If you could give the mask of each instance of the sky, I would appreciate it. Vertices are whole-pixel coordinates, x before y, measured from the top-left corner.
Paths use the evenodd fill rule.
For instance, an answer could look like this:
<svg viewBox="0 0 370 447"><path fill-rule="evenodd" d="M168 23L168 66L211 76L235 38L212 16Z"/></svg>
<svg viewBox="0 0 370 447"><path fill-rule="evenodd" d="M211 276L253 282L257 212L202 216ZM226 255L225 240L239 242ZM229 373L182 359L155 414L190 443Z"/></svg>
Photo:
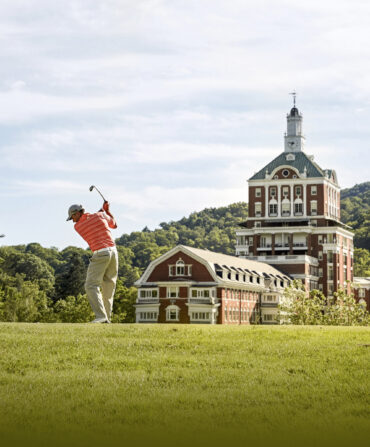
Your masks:
<svg viewBox="0 0 370 447"><path fill-rule="evenodd" d="M90 185L96 185L111 203L111 210L119 223L113 237L148 227L153 230L162 222L175 221L195 211L248 200L247 179L283 151L286 116L292 106L291 91L297 91L297 106L303 115L303 130L306 137L306 150L322 168L335 169L342 189L369 180L370 110L370 2L357 0L252 0L65 0L61 2L46 0L13 0L0 3L0 201L0 232L6 235L0 243L10 245L38 242L46 247L87 246L66 220L68 206L82 203L88 212L96 212L103 204L96 191L89 192Z"/></svg>

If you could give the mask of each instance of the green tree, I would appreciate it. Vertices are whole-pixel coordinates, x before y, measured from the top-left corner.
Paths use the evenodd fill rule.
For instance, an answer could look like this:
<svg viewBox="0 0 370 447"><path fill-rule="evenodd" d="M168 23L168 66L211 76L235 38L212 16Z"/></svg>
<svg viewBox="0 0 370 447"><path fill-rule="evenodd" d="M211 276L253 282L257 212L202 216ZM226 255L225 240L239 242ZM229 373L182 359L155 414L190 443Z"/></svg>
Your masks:
<svg viewBox="0 0 370 447"><path fill-rule="evenodd" d="M134 305L136 301L137 295L137 290L134 286L129 288L124 285L122 280L118 278L115 294L114 300L112 322L115 323L135 323L135 310Z"/></svg>
<svg viewBox="0 0 370 447"><path fill-rule="evenodd" d="M68 296L77 296L84 293L84 285L86 277L87 268L81 253L74 251L69 254L68 261L64 262L62 267L56 277L55 288L55 300L64 299Z"/></svg>
<svg viewBox="0 0 370 447"><path fill-rule="evenodd" d="M370 277L370 253L368 250L361 248L355 248L354 253L354 276L363 277Z"/></svg>
<svg viewBox="0 0 370 447"><path fill-rule="evenodd" d="M88 302L86 295L79 294L76 296L67 296L65 299L61 299L55 303L54 308L54 312L56 321L66 323L83 323L91 321L94 319L94 315Z"/></svg>

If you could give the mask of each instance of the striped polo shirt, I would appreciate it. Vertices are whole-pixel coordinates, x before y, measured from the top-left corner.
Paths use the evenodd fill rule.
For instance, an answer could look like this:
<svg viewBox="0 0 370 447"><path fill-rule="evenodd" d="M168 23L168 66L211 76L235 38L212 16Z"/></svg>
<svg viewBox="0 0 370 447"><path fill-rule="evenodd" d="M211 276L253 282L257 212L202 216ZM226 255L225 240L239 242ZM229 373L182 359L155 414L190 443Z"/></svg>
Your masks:
<svg viewBox="0 0 370 447"><path fill-rule="evenodd" d="M74 226L75 229L88 244L91 250L94 251L108 247L114 247L115 244L110 231L108 227L115 228L114 220L103 212L99 212L92 214L84 213L79 220Z"/></svg>

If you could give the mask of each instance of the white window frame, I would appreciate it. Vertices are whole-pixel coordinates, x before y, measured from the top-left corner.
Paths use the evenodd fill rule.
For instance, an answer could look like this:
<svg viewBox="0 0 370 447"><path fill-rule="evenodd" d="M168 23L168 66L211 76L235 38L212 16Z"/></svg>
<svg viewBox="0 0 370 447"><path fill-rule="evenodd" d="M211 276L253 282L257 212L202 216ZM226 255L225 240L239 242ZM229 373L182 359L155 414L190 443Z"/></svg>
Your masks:
<svg viewBox="0 0 370 447"><path fill-rule="evenodd" d="M191 288L191 298L195 298L193 299L199 298L201 299L215 297L215 289L213 288ZM196 296L193 295L196 294ZM208 295L208 296L205 295L209 294Z"/></svg>
<svg viewBox="0 0 370 447"><path fill-rule="evenodd" d="M166 309L166 321L179 321L179 317L180 309L178 306L174 305L168 305ZM171 317L175 311L175 318L171 318Z"/></svg>
<svg viewBox="0 0 370 447"><path fill-rule="evenodd" d="M261 217L262 215L262 202L255 202L254 207L255 217Z"/></svg>
<svg viewBox="0 0 370 447"><path fill-rule="evenodd" d="M256 188L255 191L255 197L261 197L262 193L261 195L261 188Z"/></svg>
<svg viewBox="0 0 370 447"><path fill-rule="evenodd" d="M156 311L140 311L139 314L139 321L157 321L158 319L158 312Z"/></svg>
<svg viewBox="0 0 370 447"><path fill-rule="evenodd" d="M311 188L311 194L312 196L316 196L317 194L317 187L316 185L312 185Z"/></svg>
<svg viewBox="0 0 370 447"><path fill-rule="evenodd" d="M138 290L138 298L143 299L149 299L158 298L159 294L158 288L156 288L150 289L142 288Z"/></svg>
<svg viewBox="0 0 370 447"><path fill-rule="evenodd" d="M212 312L208 311L192 311L191 314L191 321L202 321L207 322L211 321L212 317Z"/></svg>
<svg viewBox="0 0 370 447"><path fill-rule="evenodd" d="M310 207L311 215L312 215L316 216L317 214L317 202L316 200L312 200L310 203Z"/></svg>
<svg viewBox="0 0 370 447"><path fill-rule="evenodd" d="M166 294L167 298L178 298L179 296L179 287L172 286L168 286L166 289ZM172 293L175 293L175 295L172 295Z"/></svg>

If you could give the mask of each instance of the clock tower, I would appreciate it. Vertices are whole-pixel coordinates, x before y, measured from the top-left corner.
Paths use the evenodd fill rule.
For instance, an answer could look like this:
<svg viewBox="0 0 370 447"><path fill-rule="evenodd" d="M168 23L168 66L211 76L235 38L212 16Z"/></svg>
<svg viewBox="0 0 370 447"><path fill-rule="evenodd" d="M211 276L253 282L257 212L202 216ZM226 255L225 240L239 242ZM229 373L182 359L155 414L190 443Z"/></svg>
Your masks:
<svg viewBox="0 0 370 447"><path fill-rule="evenodd" d="M305 138L302 133L302 116L294 105L287 117L287 132L284 137L285 143L285 152L301 152L304 148L304 142Z"/></svg>

